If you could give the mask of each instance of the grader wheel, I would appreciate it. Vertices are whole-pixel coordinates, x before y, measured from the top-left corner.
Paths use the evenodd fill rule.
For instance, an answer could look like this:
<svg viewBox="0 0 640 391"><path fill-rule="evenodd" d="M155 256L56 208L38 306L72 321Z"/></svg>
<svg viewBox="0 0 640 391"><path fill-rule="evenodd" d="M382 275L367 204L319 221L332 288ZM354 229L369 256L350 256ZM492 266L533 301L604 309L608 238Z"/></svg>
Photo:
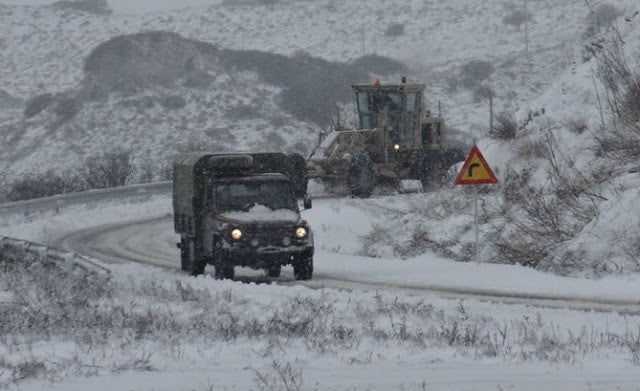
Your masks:
<svg viewBox="0 0 640 391"><path fill-rule="evenodd" d="M347 177L347 184L352 196L360 198L367 198L371 195L376 183L376 179L373 164L370 158L367 154L361 154L353 158L350 164Z"/></svg>

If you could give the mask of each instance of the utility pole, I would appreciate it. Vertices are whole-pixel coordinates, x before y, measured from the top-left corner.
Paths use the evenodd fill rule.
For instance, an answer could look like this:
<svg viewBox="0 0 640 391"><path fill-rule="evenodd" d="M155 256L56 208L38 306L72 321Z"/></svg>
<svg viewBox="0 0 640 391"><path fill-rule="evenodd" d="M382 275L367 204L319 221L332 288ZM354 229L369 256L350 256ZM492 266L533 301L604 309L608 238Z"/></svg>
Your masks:
<svg viewBox="0 0 640 391"><path fill-rule="evenodd" d="M490 110L490 126L489 131L490 133L493 132L494 125L493 124L493 94L492 92L489 96Z"/></svg>
<svg viewBox="0 0 640 391"><path fill-rule="evenodd" d="M528 60L529 55L528 50L528 13L527 0L524 0L524 13L525 33L525 55Z"/></svg>
<svg viewBox="0 0 640 391"><path fill-rule="evenodd" d="M60 40L62 36L62 31L61 22L58 22L57 31L54 38L55 40L55 48L56 70L56 93L59 93L61 89L60 72L60 57L61 55Z"/></svg>
<svg viewBox="0 0 640 391"><path fill-rule="evenodd" d="M362 51L362 56L366 55L366 51L365 32L365 25L363 24L361 29L361 33Z"/></svg>

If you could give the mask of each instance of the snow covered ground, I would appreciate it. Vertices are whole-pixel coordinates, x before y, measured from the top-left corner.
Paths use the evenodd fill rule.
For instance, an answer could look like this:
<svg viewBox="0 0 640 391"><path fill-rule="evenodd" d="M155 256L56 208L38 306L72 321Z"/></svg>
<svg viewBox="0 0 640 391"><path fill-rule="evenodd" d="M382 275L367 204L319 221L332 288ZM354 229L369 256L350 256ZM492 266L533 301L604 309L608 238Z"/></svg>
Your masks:
<svg viewBox="0 0 640 391"><path fill-rule="evenodd" d="M113 273L102 297L100 281L80 292L100 303L73 310L75 337L62 330L69 321L62 318L50 324L48 337L38 334L3 334L3 356L0 383L9 389L30 390L56 389L135 390L390 390L480 390L493 389L636 390L640 384L639 356L640 316L487 302L462 295L456 299L444 299L424 287L435 286L462 291L487 290L499 294L532 294L601 301L623 301L640 311L638 276L588 280L548 275L518 266L460 263L425 254L408 260L361 257L362 236L375 225L388 219L374 200L318 200L305 215L316 232L315 282L293 285L288 270L272 284L214 280L210 274L194 279L179 272L170 219L160 219L159 229L126 238L142 248L150 246L174 261L172 269L136 264L105 264ZM0 233L41 242L53 241L67 232L81 232L95 226L169 215L171 199L159 195L144 203L124 204L120 201L73 208L42 216L15 216L2 222ZM37 293L43 288L33 289L31 307L56 315L54 288L52 303ZM0 288L7 291L4 303L17 302L21 285L4 274ZM333 288L341 278L371 284L368 288L347 290ZM84 318L93 316L102 319L87 332ZM141 315L134 326L124 320ZM412 286L411 290L387 288L399 285ZM74 276L66 276L68 285L73 286ZM65 292L71 302L75 294Z"/></svg>
<svg viewBox="0 0 640 391"><path fill-rule="evenodd" d="M115 35L162 28L233 49L261 49L289 55L302 50L330 60L347 60L372 51L410 62L414 78L428 81L431 96L442 100L448 123L477 137L482 151L504 185L509 171L529 171L532 184L543 187L551 182L549 163L534 147L552 142L563 173L587 175L604 166L604 179L588 190L597 202L548 258L566 278L515 265L498 265L492 239L508 221L520 217L518 205L505 203L507 185L488 188L481 193L481 259L485 264L467 262L473 242L471 194L448 186L432 193L366 200L317 201L306 216L314 229L317 247L316 280L294 284L287 269L278 280L218 281L209 276L192 278L170 268L130 263L107 264L113 273L110 281L33 264L9 266L0 279L0 388L20 390L298 390L543 390L640 390L640 297L638 269L639 196L637 163L622 164L595 154L595 136L602 125L595 61L582 62L581 39L588 13L583 2L531 1L530 58L523 57L523 32L503 22L503 17L515 8L512 2L425 1L381 2L279 2L274 5L208 7L132 16L118 11L114 17L97 17L55 10L0 6L0 48L11 56L0 56L0 87L18 98L76 87L82 76L82 59L99 43ZM177 264L168 197L156 197L144 203L119 202L75 207L40 215L1 216L0 234L51 244L69 232L87 232L98 226L165 216L129 236L137 249L151 247L151 260ZM229 123L218 105L196 126L187 120L197 112L164 113L160 108L140 115L109 100L96 120L107 125L76 133L97 143L72 147L80 156L120 142L141 142L151 154L173 145L174 124L200 133L202 124ZM463 86L465 65L479 60L491 63L496 70L483 80L497 90L496 109L515 112L521 125L531 110L540 112L510 142L485 138L486 102L473 100L474 87ZM221 78L221 96L233 103L264 101L275 111L276 86L258 85L255 74L245 74L237 83L228 75ZM640 30L636 0L616 1L624 16L615 21L630 56L638 58ZM43 168L69 157L45 133L46 142L31 151L28 160L11 162L23 171L37 163ZM554 308L480 300L470 293L556 298ZM225 147L251 146L252 136L265 122L244 120L237 128L229 128ZM288 121L291 139L315 139L318 125ZM412 247L415 231L433 241L440 254ZM2 110L2 123L22 124L21 109ZM557 302L589 302L597 311L558 308ZM622 302L629 313L604 312L597 302ZM406 26L402 35L383 34L394 23ZM129 239L116 229L105 237L110 240ZM156 127L147 127L147 117L160 119ZM610 275L596 280L580 277Z"/></svg>

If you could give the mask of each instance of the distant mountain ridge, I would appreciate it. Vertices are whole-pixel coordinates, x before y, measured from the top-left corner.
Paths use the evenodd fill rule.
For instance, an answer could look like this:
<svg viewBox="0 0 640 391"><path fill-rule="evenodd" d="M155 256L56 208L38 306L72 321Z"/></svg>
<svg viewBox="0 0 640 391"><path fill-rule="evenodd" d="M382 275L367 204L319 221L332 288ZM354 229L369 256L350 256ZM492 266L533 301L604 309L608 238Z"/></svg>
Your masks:
<svg viewBox="0 0 640 391"><path fill-rule="evenodd" d="M61 0L53 3L51 5L56 8L73 10L90 13L98 15L108 15L112 13L107 0Z"/></svg>
<svg viewBox="0 0 640 391"><path fill-rule="evenodd" d="M442 111L450 130L460 129L460 143L483 135L488 122L487 103L476 97L472 88L490 85L494 93L494 110L526 111L530 100L540 94L577 54L560 50L563 44L582 34L588 10L584 5L542 0L530 7L529 43L530 57L523 57L523 34L504 22L504 16L516 9L498 0L476 3L460 0L426 2L422 0L349 2L321 0L247 4L230 2L215 6L139 15L96 15L69 8L0 6L0 49L12 56L0 56L0 80L5 92L34 106L27 117L14 108L0 114L0 167L7 178L50 170L72 170L89 157L121 145L134 151L138 167L150 159L157 177L172 154L184 148L281 149L309 153L317 142L317 134L329 127L337 103L352 102L349 84L371 80L371 73L382 75L383 82L406 74L411 81L427 82L427 104L432 111ZM489 72L475 72L483 65L490 65Z"/></svg>
<svg viewBox="0 0 640 391"><path fill-rule="evenodd" d="M310 121L326 127L334 114L337 102L347 102L352 95L346 80L356 83L369 80L374 72L380 75L398 74L406 70L406 66L397 61L381 56L368 55L346 63L331 62L303 53L291 57L277 54L253 50L248 51L227 49L221 49L209 43L185 38L176 33L164 31L151 31L115 37L97 46L86 59L84 66L85 75L82 85L83 97L97 97L110 92L133 94L155 86L168 87L179 83L186 87L209 88L216 75L227 72L242 71L256 72L263 82L284 88L279 101L283 110L304 121Z"/></svg>
<svg viewBox="0 0 640 391"><path fill-rule="evenodd" d="M98 45L89 53L84 63L84 77L77 87L53 94L46 92L31 97L26 101L22 119L0 124L0 138L10 147L0 160L15 172L40 172L44 170L71 171L86 159L109 150L125 148L132 153L138 166L145 165L158 177L172 154L182 149L254 149L295 151L308 155L321 130L329 126L339 104L344 104L352 98L349 84L369 80L373 72L398 73L407 69L401 63L381 56L368 56L346 63L332 62L302 53L290 56L253 50L220 49L213 44L184 37L174 32L162 31L150 31L114 37ZM158 139L159 134L175 139L167 144ZM149 162L150 148L158 159ZM32 162L25 167L21 161ZM239 139L244 140L231 147Z"/></svg>

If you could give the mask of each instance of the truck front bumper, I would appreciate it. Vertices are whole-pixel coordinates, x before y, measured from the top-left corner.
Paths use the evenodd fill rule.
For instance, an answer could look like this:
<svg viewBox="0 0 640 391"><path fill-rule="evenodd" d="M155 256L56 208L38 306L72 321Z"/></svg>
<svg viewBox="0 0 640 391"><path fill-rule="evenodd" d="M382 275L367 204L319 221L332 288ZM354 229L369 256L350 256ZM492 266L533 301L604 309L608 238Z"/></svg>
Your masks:
<svg viewBox="0 0 640 391"><path fill-rule="evenodd" d="M268 247L256 248L240 245L233 245L219 249L220 260L224 265L249 267L256 269L266 268L278 265L291 265L313 257L315 247L311 246Z"/></svg>

